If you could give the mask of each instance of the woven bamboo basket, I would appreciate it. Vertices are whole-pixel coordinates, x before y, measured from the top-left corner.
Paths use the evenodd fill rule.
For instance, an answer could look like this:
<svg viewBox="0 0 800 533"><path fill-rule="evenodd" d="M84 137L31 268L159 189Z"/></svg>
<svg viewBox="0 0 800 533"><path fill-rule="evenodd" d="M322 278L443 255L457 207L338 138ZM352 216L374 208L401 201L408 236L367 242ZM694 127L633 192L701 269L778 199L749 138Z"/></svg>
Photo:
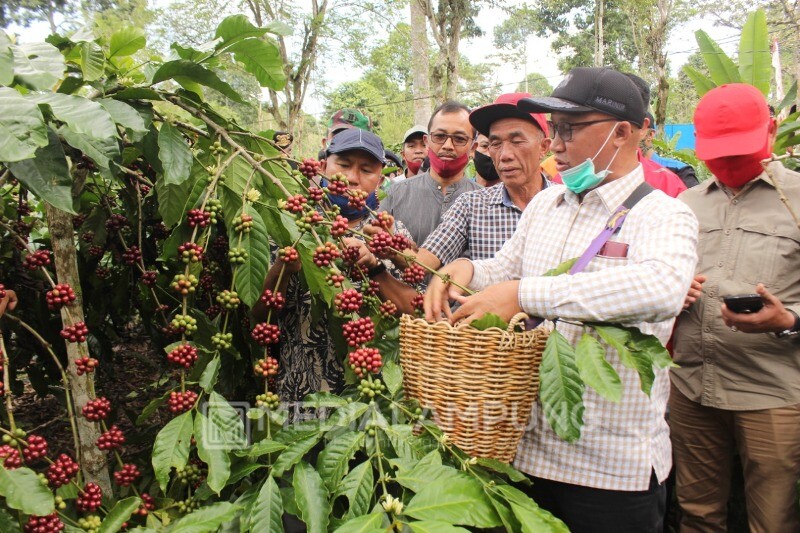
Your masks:
<svg viewBox="0 0 800 533"><path fill-rule="evenodd" d="M532 406L538 395L540 362L549 331L542 326L529 331L515 332L514 327L528 315L518 314L512 320L507 331L497 328L478 330L465 323L453 326L446 322L429 323L423 319L404 315L400 322L400 353L405 391L409 397L417 399L423 407L433 409L436 423L461 449L475 457L493 458L507 463L514 459L519 441L529 420Z"/></svg>

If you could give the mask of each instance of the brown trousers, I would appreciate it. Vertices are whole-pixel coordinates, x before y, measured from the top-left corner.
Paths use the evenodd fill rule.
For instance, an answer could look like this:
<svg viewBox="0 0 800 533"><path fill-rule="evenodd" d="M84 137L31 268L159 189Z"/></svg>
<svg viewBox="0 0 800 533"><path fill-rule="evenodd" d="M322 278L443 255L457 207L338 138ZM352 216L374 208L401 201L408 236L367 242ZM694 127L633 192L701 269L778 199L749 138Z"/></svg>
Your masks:
<svg viewBox="0 0 800 533"><path fill-rule="evenodd" d="M800 405L755 411L730 411L703 406L686 398L676 387L672 386L669 403L669 418L676 473L676 491L682 514L680 532L726 532L727 504L729 498L733 457L738 450L742 461L749 526L752 533L800 533L800 523L798 517L796 485L800 476Z"/></svg>

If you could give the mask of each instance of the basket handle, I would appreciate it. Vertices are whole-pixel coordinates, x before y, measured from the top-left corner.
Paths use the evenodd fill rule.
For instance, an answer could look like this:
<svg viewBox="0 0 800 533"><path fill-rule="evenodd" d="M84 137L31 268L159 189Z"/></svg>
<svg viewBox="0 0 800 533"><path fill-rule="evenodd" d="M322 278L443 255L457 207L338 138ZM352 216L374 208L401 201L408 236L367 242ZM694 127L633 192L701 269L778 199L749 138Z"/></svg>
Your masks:
<svg viewBox="0 0 800 533"><path fill-rule="evenodd" d="M513 316L509 322L507 329L507 332L512 333L517 325L518 325L523 321L528 319L529 317L525 312L519 312Z"/></svg>

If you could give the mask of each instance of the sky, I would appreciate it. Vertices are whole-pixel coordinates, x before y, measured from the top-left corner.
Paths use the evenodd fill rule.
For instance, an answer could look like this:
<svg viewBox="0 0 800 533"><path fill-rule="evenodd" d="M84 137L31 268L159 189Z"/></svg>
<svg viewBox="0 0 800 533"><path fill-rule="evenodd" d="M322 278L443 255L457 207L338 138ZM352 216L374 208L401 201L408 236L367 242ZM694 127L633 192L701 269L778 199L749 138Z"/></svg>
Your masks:
<svg viewBox="0 0 800 533"><path fill-rule="evenodd" d="M491 78L486 80L486 85L502 85L501 89L505 92L513 91L524 78L525 63L500 62L495 54L496 50L492 42L493 28L505 19L506 13L500 8L486 8L481 11L478 24L483 31L483 37L461 42L460 49L474 63L483 62L500 63ZM702 28L729 54L734 53L738 46L738 34L734 30L715 26L712 20L696 20L674 31L667 45L671 72L677 72L697 46L694 36L696 30ZM557 66L558 58L551 49L547 38L531 37L528 43L528 52L527 71L539 73L546 77L552 86L557 86L563 76ZM317 74L316 79L326 79L325 89L330 91L343 82L357 79L361 72L356 65L335 66ZM320 117L324 111L324 97L322 88L312 83L303 106L305 112ZM27 28L10 28L12 32L18 33L22 42L42 41L50 31L44 22ZM156 4L160 7L167 6L170 0L150 0L152 4ZM506 0L505 5L519 4L521 0Z"/></svg>

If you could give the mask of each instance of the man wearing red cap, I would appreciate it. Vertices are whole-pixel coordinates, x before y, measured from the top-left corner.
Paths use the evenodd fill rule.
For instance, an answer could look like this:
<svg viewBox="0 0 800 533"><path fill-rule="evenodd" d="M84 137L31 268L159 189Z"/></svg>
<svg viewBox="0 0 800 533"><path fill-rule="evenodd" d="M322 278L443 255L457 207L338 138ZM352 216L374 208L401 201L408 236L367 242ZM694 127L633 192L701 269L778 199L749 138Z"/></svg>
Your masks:
<svg viewBox="0 0 800 533"><path fill-rule="evenodd" d="M674 358L679 367L671 371L670 422L676 469L677 496L682 510L681 532L725 531L733 458L738 451L742 462L750 531L799 532L796 485L800 475L800 336L800 231L775 190L777 184L793 206L800 206L800 174L785 169L779 162L769 163L767 173L761 161L770 157L776 131L765 97L754 87L743 84L728 84L709 91L700 101L694 115L697 154L715 176L679 196L695 212L700 224L696 281L703 284L702 291L692 291L695 300L679 318L674 337ZM753 294L745 310L729 297Z"/></svg>

